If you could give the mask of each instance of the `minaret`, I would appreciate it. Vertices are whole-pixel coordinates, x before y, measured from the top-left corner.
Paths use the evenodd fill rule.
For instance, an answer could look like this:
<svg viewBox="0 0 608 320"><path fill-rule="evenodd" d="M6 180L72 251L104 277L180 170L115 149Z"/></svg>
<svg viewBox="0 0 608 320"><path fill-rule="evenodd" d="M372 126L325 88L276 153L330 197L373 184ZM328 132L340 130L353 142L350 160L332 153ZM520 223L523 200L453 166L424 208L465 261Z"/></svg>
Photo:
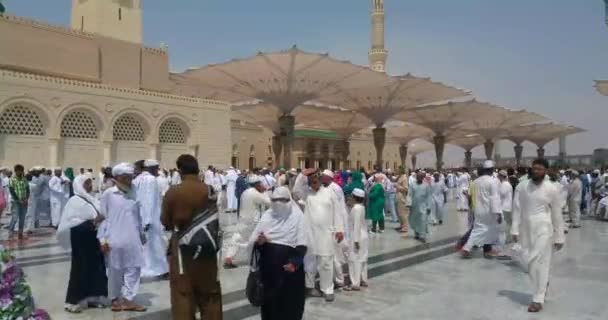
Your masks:
<svg viewBox="0 0 608 320"><path fill-rule="evenodd" d="M120 1L102 0L72 0L71 17L71 28L82 31L96 33L102 36L140 44L142 41L142 19L141 0Z"/></svg>
<svg viewBox="0 0 608 320"><path fill-rule="evenodd" d="M387 60L388 52L384 46L384 0L372 0L371 25L371 48L369 52L369 64L372 69L379 72L385 72L386 58Z"/></svg>

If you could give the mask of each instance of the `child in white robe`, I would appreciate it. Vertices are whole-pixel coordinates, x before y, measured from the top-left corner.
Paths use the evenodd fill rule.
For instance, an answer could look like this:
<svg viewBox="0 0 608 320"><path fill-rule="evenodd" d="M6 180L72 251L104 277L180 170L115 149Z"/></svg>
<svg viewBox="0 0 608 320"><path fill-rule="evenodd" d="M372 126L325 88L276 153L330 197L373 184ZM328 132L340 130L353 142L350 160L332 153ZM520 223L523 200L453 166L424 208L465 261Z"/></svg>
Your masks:
<svg viewBox="0 0 608 320"><path fill-rule="evenodd" d="M349 255L349 273L351 285L345 288L346 291L359 291L361 287L367 287L368 276L367 275L367 265L369 241L368 228L365 218L366 215L364 203L365 199L365 192L359 188L355 188L352 193L353 199L355 202L350 212L349 221L350 234Z"/></svg>

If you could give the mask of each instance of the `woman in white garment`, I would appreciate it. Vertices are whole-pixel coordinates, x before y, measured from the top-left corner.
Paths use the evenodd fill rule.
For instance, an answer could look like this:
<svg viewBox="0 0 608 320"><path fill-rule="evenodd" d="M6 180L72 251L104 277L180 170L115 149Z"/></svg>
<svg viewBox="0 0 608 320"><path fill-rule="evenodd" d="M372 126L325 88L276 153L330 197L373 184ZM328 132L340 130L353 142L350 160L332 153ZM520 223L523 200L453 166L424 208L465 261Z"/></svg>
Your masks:
<svg viewBox="0 0 608 320"><path fill-rule="evenodd" d="M365 218L366 216L364 203L365 201L365 192L361 189L355 188L352 193L352 197L354 204L350 212L349 221L350 234L349 245L349 274L351 281L351 285L343 289L346 291L359 291L361 287L367 287L367 266L369 241L368 228Z"/></svg>
<svg viewBox="0 0 608 320"><path fill-rule="evenodd" d="M250 247L260 255L257 265L260 269L264 286L264 300L261 307L261 320L273 320L286 319L295 320L302 319L305 303L305 276L303 260L307 250L308 240L310 233L307 229L302 212L296 203L292 200L291 195L287 187L283 186L274 190L270 197L272 206L263 215L256 227L249 240Z"/></svg>
<svg viewBox="0 0 608 320"><path fill-rule="evenodd" d="M97 228L104 218L99 212L99 201L91 194L93 187L92 179L87 175L79 175L74 182L74 196L69 199L64 209L58 229L57 235L60 245L66 249L71 248L71 268L65 303L65 311L72 313L81 313L83 304L95 308L104 307L101 298L105 298L108 293L108 281L105 268L104 259L99 240L97 238Z"/></svg>

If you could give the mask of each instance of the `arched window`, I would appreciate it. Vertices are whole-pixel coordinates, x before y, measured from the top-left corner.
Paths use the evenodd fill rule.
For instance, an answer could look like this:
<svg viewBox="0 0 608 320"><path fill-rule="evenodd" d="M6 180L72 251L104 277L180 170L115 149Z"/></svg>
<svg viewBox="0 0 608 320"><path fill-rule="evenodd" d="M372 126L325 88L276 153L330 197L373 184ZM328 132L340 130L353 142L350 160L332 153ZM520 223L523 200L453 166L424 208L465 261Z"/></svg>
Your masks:
<svg viewBox="0 0 608 320"><path fill-rule="evenodd" d="M32 108L24 104L15 104L4 111L0 116L0 134L9 135L45 136L45 128L42 120L38 113Z"/></svg>
<svg viewBox="0 0 608 320"><path fill-rule="evenodd" d="M114 140L119 141L145 141L145 136L144 129L142 124L135 116L131 115L124 115L117 119L113 126L113 136Z"/></svg>
<svg viewBox="0 0 608 320"><path fill-rule="evenodd" d="M92 139L98 139L98 129L96 123L90 115L83 111L74 111L67 114L64 118L61 123L61 137L71 138Z"/></svg>
<svg viewBox="0 0 608 320"><path fill-rule="evenodd" d="M186 144L186 135L183 128L177 120L172 119L168 119L162 123L159 129L159 143L165 143Z"/></svg>

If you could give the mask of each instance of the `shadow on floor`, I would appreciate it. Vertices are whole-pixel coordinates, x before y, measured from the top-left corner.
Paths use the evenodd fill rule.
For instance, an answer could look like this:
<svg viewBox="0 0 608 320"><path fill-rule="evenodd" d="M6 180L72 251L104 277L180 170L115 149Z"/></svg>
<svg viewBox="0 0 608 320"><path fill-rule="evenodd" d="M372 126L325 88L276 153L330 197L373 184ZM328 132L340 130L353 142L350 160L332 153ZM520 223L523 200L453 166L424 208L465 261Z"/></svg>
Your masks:
<svg viewBox="0 0 608 320"><path fill-rule="evenodd" d="M498 296L506 297L510 299L512 301L516 303L520 304L524 306L528 306L532 298L532 295L520 292L509 290L502 290L498 292Z"/></svg>

